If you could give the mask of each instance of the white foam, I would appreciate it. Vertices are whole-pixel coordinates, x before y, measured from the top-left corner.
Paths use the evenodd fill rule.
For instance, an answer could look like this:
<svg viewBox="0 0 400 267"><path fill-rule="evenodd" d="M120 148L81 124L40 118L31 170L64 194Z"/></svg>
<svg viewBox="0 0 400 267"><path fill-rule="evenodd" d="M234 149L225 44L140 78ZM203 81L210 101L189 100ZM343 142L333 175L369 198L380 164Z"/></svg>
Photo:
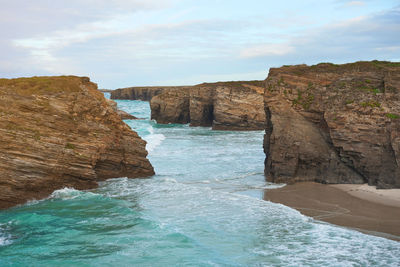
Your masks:
<svg viewBox="0 0 400 267"><path fill-rule="evenodd" d="M5 246L10 244L13 242L10 239L10 235L3 232L2 226L0 223L0 247L3 246Z"/></svg>
<svg viewBox="0 0 400 267"><path fill-rule="evenodd" d="M154 134L154 130L153 127L149 126L148 130L150 133L151 134L143 138L145 139L147 143L146 148L148 152L152 152L157 146L159 146L166 137L162 134Z"/></svg>
<svg viewBox="0 0 400 267"><path fill-rule="evenodd" d="M85 195L93 196L94 195L98 195L98 194L90 192L85 192L77 190L73 188L66 187L64 188L59 190L55 190L49 197L49 199L55 198L64 200L73 199Z"/></svg>
<svg viewBox="0 0 400 267"><path fill-rule="evenodd" d="M1 236L0 235L0 246L5 246L11 244L11 242L7 237ZM1 232L0 234L1 235Z"/></svg>
<svg viewBox="0 0 400 267"><path fill-rule="evenodd" d="M73 199L79 196L80 192L77 190L73 188L66 187L64 188L59 190L55 190L50 196L49 198L51 199L52 198L71 199Z"/></svg>
<svg viewBox="0 0 400 267"><path fill-rule="evenodd" d="M164 181L166 182L177 183L177 180L173 178L165 178Z"/></svg>

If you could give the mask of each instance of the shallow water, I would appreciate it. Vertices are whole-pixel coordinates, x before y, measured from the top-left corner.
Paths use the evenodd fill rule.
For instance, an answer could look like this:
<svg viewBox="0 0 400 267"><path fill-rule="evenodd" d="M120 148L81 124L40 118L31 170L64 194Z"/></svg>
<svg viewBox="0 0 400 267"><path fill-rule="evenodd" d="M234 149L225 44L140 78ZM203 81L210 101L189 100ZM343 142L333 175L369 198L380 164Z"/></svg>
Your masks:
<svg viewBox="0 0 400 267"><path fill-rule="evenodd" d="M126 122L148 142L149 158L155 168L157 175L148 179L134 179L118 178L102 182L98 190L80 191L68 188L56 191L46 200L31 202L25 205L0 212L0 266L224 266L400 266L400 242L363 234L356 231L334 226L311 219L290 208L262 200L263 189L280 185L266 183L263 176L262 132L232 132L212 131L208 128L193 128L186 125L158 125L149 119L149 106L147 102L122 100L117 102L120 108L144 120Z"/></svg>

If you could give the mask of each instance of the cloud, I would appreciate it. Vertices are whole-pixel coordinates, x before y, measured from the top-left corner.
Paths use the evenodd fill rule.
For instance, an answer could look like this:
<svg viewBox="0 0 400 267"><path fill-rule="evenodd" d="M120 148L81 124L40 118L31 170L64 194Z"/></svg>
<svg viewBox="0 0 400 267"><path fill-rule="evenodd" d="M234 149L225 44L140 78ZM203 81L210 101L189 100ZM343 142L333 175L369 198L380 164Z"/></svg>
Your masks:
<svg viewBox="0 0 400 267"><path fill-rule="evenodd" d="M384 58L388 56L384 51L393 51L393 47L397 47L400 42L400 8L397 7L390 10L369 16L363 16L350 19L340 23L326 26L302 36L299 40L300 45L303 52L311 53L312 50L316 55L326 54L333 58L350 58L367 59L373 57L380 57ZM375 53L380 50L384 53Z"/></svg>
<svg viewBox="0 0 400 267"><path fill-rule="evenodd" d="M262 44L264 45L259 45L243 49L240 53L240 56L244 58L262 57L267 56L280 56L289 54L294 52L295 51L294 47L291 46L287 44Z"/></svg>
<svg viewBox="0 0 400 267"><path fill-rule="evenodd" d="M236 1L230 6L221 5L218 11L212 0L199 2L190 0L111 1L79 0L63 1L25 1L17 0L7 2L0 11L0 52L0 77L36 75L70 74L90 76L103 87L112 88L136 85L175 84L190 84L206 81L245 79L264 79L268 66L303 63L312 64L323 61L339 63L364 59L396 59L399 53L400 20L399 7L395 7L379 13L370 14L363 9L349 9L344 17L326 13L327 19L321 19L321 15L308 9L301 13L289 8L285 12L274 8L255 14L252 5ZM334 0L326 10L342 13L336 4L355 2ZM258 3L258 10L267 3L253 0L252 4ZM237 10L230 9L233 4L242 8ZM327 5L319 4L319 11ZM274 2L273 5L288 5ZM306 1L309 6L312 1Z"/></svg>
<svg viewBox="0 0 400 267"><path fill-rule="evenodd" d="M268 74L268 70L263 71L249 72L250 73L244 72L239 73L221 74L194 74L190 76L184 78L176 79L169 79L157 81L156 85L175 85L179 84L184 85L194 85L206 82L229 81L241 81L260 80L264 79Z"/></svg>
<svg viewBox="0 0 400 267"><path fill-rule="evenodd" d="M400 52L400 7L395 7L388 10L366 16L360 16L300 32L282 41L282 47L289 47L296 52L283 54L278 57L273 54L259 58L254 58L255 62L259 60L265 62L270 66L280 66L286 64L312 64L329 61L336 63L343 63L362 60L371 60L375 59L396 61Z"/></svg>
<svg viewBox="0 0 400 267"><path fill-rule="evenodd" d="M42 75L68 73L81 73L82 69L74 56L57 56L59 51L79 43L83 44L99 38L104 38L123 33L131 24L132 20L140 26L140 12L150 13L157 12L170 6L176 0L84 0L54 1L41 0L29 1L16 0L3 3L0 12L0 32L2 36L0 43L1 52L0 59L0 75L7 77L19 75L24 72ZM9 55L13 55L12 60Z"/></svg>
<svg viewBox="0 0 400 267"><path fill-rule="evenodd" d="M346 6L354 7L355 6L364 6L365 4L365 2L361 1L348 1L350 2L346 3Z"/></svg>

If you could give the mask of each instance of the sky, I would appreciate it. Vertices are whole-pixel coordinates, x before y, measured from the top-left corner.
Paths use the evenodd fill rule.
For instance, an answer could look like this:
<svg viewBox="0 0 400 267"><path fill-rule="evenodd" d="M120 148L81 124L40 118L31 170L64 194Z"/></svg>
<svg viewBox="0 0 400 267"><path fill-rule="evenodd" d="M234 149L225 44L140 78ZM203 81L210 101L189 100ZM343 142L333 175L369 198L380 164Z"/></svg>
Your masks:
<svg viewBox="0 0 400 267"><path fill-rule="evenodd" d="M7 78L49 75L69 75L88 76L102 88L112 89L131 86L170 85L190 85L206 82L241 80L262 80L267 77L269 68L295 64L315 64L321 62L344 63L362 60L377 60L400 61L400 0L362 0L358 1L338 0L127 0L0 0L0 78Z"/></svg>

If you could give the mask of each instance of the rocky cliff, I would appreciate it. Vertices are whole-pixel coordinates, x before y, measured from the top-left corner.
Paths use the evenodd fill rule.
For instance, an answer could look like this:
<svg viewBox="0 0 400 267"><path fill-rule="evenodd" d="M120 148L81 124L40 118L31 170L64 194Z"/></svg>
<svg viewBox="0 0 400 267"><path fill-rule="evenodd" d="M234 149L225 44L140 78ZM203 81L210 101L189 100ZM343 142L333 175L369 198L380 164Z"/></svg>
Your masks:
<svg viewBox="0 0 400 267"><path fill-rule="evenodd" d="M7 208L31 199L35 199L47 196L54 190L64 187L73 187L79 189L86 189L95 187L98 181L114 177L140 177L149 176L154 174L153 168L146 158L145 142L121 120L115 109L97 89L96 84L90 82L88 78L83 78L70 76L64 77L42 77L11 79L0 79L0 208Z"/></svg>
<svg viewBox="0 0 400 267"><path fill-rule="evenodd" d="M188 88L188 86L180 86L176 87L172 86L163 86L159 87L134 87L122 88L111 91L111 99L118 99L135 100L150 101L153 97L162 93L166 91L180 90L183 89Z"/></svg>
<svg viewBox="0 0 400 267"><path fill-rule="evenodd" d="M324 63L313 66L299 65L271 69L265 83L266 88L264 98L267 121L264 149L267 157L265 164L265 172L268 180L274 182L316 181L324 183L362 183L367 182L380 188L400 188L400 63L372 61L338 65Z"/></svg>
<svg viewBox="0 0 400 267"><path fill-rule="evenodd" d="M206 83L183 89L165 92L152 98L150 103L152 112L151 117L159 123L190 123L191 126L211 126L216 130L260 130L265 128L265 117L263 99L263 93L264 89L260 81L251 81L249 82L230 82Z"/></svg>

